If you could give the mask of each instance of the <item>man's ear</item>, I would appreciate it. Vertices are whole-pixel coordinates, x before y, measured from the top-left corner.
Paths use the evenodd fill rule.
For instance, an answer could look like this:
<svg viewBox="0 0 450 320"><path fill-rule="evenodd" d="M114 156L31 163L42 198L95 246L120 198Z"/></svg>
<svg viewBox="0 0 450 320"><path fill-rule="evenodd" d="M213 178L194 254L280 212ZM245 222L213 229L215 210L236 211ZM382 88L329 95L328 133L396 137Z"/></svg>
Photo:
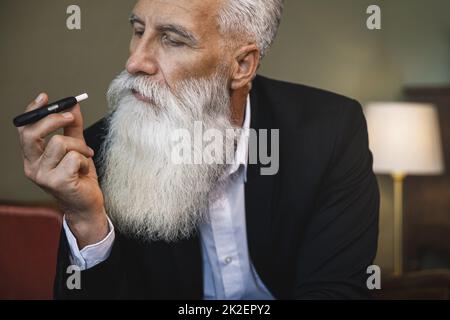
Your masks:
<svg viewBox="0 0 450 320"><path fill-rule="evenodd" d="M258 47L254 44L251 44L241 47L235 52L234 57L231 79L231 89L234 90L241 88L249 84L253 79L255 75L259 65L260 59L260 53Z"/></svg>

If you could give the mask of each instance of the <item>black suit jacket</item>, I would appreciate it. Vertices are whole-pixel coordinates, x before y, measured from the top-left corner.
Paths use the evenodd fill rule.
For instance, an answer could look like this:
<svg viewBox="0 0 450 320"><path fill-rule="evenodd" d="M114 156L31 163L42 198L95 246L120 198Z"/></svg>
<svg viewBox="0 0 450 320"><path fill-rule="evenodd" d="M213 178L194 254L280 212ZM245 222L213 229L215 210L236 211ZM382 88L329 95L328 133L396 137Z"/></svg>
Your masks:
<svg viewBox="0 0 450 320"><path fill-rule="evenodd" d="M247 231L249 254L256 270L268 289L278 299L317 298L367 298L366 269L372 263L376 252L378 229L379 197L377 182L372 170L372 156L369 150L366 123L359 103L346 97L310 87L277 81L257 76L250 94L251 104L251 127L257 129L280 129L280 164L278 174L271 176L260 175L261 164L249 164L245 189ZM110 256L106 261L81 273L81 290L67 290L66 285L69 252L66 237L62 232L55 283L55 297L59 299L80 298L102 298L125 299L139 298L158 299L201 299L203 295L201 248L198 235L175 243L159 241L143 243L118 233ZM95 162L100 173L99 150L107 131L106 122L104 118L85 131L86 142L96 151Z"/></svg>

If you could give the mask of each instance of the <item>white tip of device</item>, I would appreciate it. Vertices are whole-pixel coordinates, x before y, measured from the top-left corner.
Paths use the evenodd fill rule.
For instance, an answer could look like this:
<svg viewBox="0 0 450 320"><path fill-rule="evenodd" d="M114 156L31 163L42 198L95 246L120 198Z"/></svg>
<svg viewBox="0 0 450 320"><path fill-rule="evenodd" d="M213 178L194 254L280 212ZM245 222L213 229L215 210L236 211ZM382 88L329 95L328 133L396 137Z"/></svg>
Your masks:
<svg viewBox="0 0 450 320"><path fill-rule="evenodd" d="M84 100L88 99L88 94L86 93L79 95L74 98L78 101L77 102L85 101Z"/></svg>

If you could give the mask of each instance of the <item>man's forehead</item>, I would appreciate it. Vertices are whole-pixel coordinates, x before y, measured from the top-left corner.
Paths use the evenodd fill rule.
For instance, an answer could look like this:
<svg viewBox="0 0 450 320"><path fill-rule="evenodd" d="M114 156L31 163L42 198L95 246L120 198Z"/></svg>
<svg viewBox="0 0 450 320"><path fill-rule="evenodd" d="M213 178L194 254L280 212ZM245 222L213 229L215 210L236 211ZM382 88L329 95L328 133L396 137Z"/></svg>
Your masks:
<svg viewBox="0 0 450 320"><path fill-rule="evenodd" d="M200 18L204 18L208 16L215 16L219 10L224 0L139 0L136 5L133 11L134 13L144 19L150 17L173 17L186 20L195 20Z"/></svg>

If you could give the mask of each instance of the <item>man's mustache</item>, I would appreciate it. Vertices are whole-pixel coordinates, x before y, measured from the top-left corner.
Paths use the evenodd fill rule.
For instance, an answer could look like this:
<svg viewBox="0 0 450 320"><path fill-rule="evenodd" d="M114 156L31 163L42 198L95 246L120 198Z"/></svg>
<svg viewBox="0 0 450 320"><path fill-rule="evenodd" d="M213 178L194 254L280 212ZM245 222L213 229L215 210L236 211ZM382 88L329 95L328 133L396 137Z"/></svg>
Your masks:
<svg viewBox="0 0 450 320"><path fill-rule="evenodd" d="M136 93L147 99L155 104L159 104L170 96L173 98L177 99L176 95L169 86L155 80L148 76L142 75L134 75L130 74L126 71L123 71L114 79L108 91L108 97L112 106L119 104L121 99Z"/></svg>

